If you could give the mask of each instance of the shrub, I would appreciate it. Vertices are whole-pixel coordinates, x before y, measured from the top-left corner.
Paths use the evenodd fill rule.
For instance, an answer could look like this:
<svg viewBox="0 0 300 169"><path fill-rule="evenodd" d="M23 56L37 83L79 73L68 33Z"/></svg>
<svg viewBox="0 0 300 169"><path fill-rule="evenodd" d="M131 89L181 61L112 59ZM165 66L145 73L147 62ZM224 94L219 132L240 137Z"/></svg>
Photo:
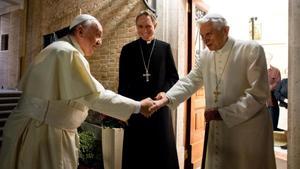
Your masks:
<svg viewBox="0 0 300 169"><path fill-rule="evenodd" d="M102 157L102 152L101 143L98 139L97 141L95 135L93 132L89 131L79 131L80 142L79 157L79 163L85 166L97 169L101 169L103 168Z"/></svg>

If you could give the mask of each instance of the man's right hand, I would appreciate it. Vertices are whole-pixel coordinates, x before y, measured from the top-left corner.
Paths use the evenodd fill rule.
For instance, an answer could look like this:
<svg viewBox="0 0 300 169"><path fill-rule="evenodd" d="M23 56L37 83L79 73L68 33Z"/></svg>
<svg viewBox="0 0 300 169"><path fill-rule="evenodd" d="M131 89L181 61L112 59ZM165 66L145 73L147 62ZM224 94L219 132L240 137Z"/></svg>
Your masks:
<svg viewBox="0 0 300 169"><path fill-rule="evenodd" d="M141 105L141 109L140 110L142 115L148 118L152 115L154 111L152 111L151 112L150 107L154 106L154 101L150 98L146 98L140 101Z"/></svg>

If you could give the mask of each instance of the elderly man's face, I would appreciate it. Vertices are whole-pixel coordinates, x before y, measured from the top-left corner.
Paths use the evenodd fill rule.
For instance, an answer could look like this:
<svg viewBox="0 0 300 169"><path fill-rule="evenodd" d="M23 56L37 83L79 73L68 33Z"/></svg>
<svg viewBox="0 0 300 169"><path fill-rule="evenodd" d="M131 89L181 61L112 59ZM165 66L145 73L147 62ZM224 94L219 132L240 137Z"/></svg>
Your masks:
<svg viewBox="0 0 300 169"><path fill-rule="evenodd" d="M154 34L156 25L154 25L154 23L152 21L150 16L143 15L141 16L137 19L136 26L138 35L143 39L143 40L148 41L152 40L154 38Z"/></svg>
<svg viewBox="0 0 300 169"><path fill-rule="evenodd" d="M228 36L229 27L228 26L220 27L219 28L211 22L207 22L202 24L201 23L200 32L201 36L205 45L210 49L208 50L215 51L221 49L225 44L227 40Z"/></svg>
<svg viewBox="0 0 300 169"><path fill-rule="evenodd" d="M84 26L81 26L79 29L79 34L80 38L79 42L78 42L85 55L86 56L90 56L94 53L95 49L102 45L102 35L103 29L100 23L98 22L93 22L92 24Z"/></svg>

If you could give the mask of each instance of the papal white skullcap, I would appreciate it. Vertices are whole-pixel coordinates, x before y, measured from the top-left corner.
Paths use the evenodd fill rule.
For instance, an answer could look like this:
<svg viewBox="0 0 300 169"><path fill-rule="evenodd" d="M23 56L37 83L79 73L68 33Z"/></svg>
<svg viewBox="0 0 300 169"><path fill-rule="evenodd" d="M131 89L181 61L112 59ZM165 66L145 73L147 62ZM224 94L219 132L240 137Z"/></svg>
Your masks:
<svg viewBox="0 0 300 169"><path fill-rule="evenodd" d="M83 14L76 16L71 23L69 27L70 30L74 27L83 22L89 20L94 20L98 21L96 18L88 14Z"/></svg>

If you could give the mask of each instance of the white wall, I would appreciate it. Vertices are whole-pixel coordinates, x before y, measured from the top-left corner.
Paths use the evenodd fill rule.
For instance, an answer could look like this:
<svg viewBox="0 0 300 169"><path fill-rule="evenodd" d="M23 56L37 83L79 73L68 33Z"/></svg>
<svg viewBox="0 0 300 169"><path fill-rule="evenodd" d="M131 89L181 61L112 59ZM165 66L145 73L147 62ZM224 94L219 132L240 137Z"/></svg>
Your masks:
<svg viewBox="0 0 300 169"><path fill-rule="evenodd" d="M226 17L230 26L230 35L237 39L243 39L245 40L250 39L249 32L249 19L252 17L258 17L258 20L261 24L261 38L258 42L264 46L266 52L270 53L274 56L271 62L272 65L279 68L283 77L287 77L288 55L288 0L272 1L274 0L253 0L249 1L233 0L206 0L206 2L209 6L209 12L214 12L219 13Z"/></svg>

